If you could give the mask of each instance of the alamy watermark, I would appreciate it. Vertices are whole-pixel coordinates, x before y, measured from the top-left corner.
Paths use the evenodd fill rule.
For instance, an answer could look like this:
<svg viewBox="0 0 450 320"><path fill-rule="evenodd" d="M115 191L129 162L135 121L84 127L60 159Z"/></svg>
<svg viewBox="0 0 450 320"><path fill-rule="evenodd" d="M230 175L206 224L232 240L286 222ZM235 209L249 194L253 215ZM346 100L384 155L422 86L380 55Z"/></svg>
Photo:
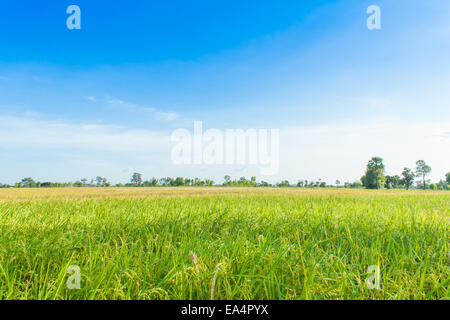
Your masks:
<svg viewBox="0 0 450 320"><path fill-rule="evenodd" d="M368 267L367 272L367 273L371 275L368 277L366 281L367 287L369 290L381 290L381 274L379 266L376 265L372 265Z"/></svg>
<svg viewBox="0 0 450 320"><path fill-rule="evenodd" d="M81 10L79 6L75 5L71 5L66 9L66 13L71 15L67 18L66 23L66 25L69 30L73 30L75 29L80 30L81 28Z"/></svg>
<svg viewBox="0 0 450 320"><path fill-rule="evenodd" d="M66 8L66 13L71 15L66 19L66 25L69 30L81 30L81 8L77 5L71 5ZM366 23L368 30L381 30L381 8L377 5L371 5L367 8L366 12L369 16Z"/></svg>
<svg viewBox="0 0 450 320"><path fill-rule="evenodd" d="M171 156L172 164L178 165L255 165L260 167L260 174L266 176L277 175L279 168L279 129L273 129L269 130L265 129L227 129L223 131L216 129L209 129L203 132L203 121L195 121L193 135L188 129L178 129L173 132L171 137L171 141L177 143L172 149Z"/></svg>
<svg viewBox="0 0 450 320"><path fill-rule="evenodd" d="M67 274L71 274L70 275L67 280L66 284L68 289L72 290L75 289L80 289L81 287L81 270L79 266L75 265L70 265L67 270Z"/></svg>
<svg viewBox="0 0 450 320"><path fill-rule="evenodd" d="M381 30L381 10L379 6L377 5L372 5L368 7L366 12L370 15L367 20L366 24L368 29L371 30Z"/></svg>

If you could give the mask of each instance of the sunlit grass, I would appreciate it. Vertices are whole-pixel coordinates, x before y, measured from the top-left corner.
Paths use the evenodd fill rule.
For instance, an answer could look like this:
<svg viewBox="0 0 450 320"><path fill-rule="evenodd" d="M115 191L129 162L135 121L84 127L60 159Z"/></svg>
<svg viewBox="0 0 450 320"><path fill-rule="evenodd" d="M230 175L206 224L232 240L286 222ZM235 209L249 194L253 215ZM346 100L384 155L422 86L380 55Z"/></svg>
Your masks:
<svg viewBox="0 0 450 320"><path fill-rule="evenodd" d="M446 192L287 189L189 188L171 188L127 189L9 189L0 191L0 299L210 299L213 277L217 274L214 289L214 299L448 299L450 281L448 248L449 242L450 193ZM369 290L365 284L369 265L378 265L381 270L381 290ZM66 285L69 265L81 266L81 290L69 290Z"/></svg>

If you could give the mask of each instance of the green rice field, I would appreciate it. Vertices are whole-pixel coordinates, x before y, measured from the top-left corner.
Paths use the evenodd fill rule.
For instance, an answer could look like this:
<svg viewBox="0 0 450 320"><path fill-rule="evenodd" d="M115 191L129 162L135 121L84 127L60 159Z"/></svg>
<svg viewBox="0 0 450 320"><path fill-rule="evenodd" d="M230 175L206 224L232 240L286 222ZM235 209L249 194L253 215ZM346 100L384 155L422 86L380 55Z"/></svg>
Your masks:
<svg viewBox="0 0 450 320"><path fill-rule="evenodd" d="M450 299L449 221L450 215L450 193L443 191L356 190L338 189L256 188L96 188L62 189L0 189L0 299L308 299ZM80 289L70 288L67 283L71 275L68 271L69 266L78 266L80 271ZM369 288L367 282L370 277L369 266L377 266L380 271L378 288Z"/></svg>

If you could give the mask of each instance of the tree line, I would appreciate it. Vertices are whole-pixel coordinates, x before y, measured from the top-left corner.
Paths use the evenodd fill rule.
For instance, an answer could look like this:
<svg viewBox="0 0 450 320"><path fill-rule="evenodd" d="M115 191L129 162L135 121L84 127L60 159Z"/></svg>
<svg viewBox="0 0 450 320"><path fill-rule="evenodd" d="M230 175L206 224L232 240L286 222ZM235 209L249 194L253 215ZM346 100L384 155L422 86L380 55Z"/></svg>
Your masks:
<svg viewBox="0 0 450 320"><path fill-rule="evenodd" d="M223 184L217 184L212 180L208 179L176 177L152 178L148 180L144 180L141 173L133 173L129 183L112 185L106 178L99 176L94 179L89 180L85 178L78 181L61 183L55 182L39 182L30 177L25 178L13 185L3 184L0 183L0 188L51 188L74 187L176 187L189 186L208 187L215 186L238 187L281 187L316 188L336 187L340 188L393 189L413 189L450 190L450 172L446 174L445 178L437 183L432 183L426 178L432 169L425 161L421 160L416 162L416 167L414 170L405 167L400 175L385 175L385 166L381 157L373 157L367 164L365 174L359 181L342 183L337 179L334 185L327 185L322 179L314 180L300 180L295 184L291 184L289 181L285 180L272 184L265 181L258 181L254 176L249 179L243 177L233 180L229 175L225 175Z"/></svg>
<svg viewBox="0 0 450 320"><path fill-rule="evenodd" d="M383 188L390 189L405 189L407 190L412 188L438 190L450 190L450 172L446 174L445 178L440 180L438 183L433 183L428 179L425 178L431 173L432 169L424 160L417 160L415 170L405 167L400 175L392 175L394 176L385 175L385 166L381 157L374 157L369 160L366 167L366 171L364 175L361 179L362 186L368 189L379 189ZM419 180L415 180L417 177Z"/></svg>

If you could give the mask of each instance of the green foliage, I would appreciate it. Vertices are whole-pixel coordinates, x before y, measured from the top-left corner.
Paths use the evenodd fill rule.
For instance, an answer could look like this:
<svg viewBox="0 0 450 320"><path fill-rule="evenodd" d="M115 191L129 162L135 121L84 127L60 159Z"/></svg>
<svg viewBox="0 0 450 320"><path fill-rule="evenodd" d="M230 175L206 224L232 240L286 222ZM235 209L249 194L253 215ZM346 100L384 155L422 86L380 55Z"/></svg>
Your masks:
<svg viewBox="0 0 450 320"><path fill-rule="evenodd" d="M257 187L258 185L258 183L256 181L256 177L253 177L249 180L244 177L242 177L238 180L230 180L232 179L228 176L225 176L225 181L223 185L229 187ZM269 185L266 183L265 183L265 184Z"/></svg>
<svg viewBox="0 0 450 320"><path fill-rule="evenodd" d="M431 167L426 164L424 160L420 160L416 162L416 176L421 177L422 177L422 185L423 189L426 189L426 182L425 177L432 171Z"/></svg>
<svg viewBox="0 0 450 320"><path fill-rule="evenodd" d="M24 188L30 188L35 187L37 186L35 181L30 177L28 177L28 178L21 179L23 180L19 183L19 187Z"/></svg>
<svg viewBox="0 0 450 320"><path fill-rule="evenodd" d="M136 186L141 186L142 184L142 174L138 173L133 173L131 180L131 183Z"/></svg>
<svg viewBox="0 0 450 320"><path fill-rule="evenodd" d="M412 186L414 182L415 176L414 172L410 169L405 167L402 173L402 178L403 176L402 183L406 189L407 190Z"/></svg>
<svg viewBox="0 0 450 320"><path fill-rule="evenodd" d="M276 185L279 187L289 187L290 185L289 181L285 180L283 181L282 181L278 184Z"/></svg>
<svg viewBox="0 0 450 320"><path fill-rule="evenodd" d="M386 176L385 187L385 188L390 189L397 189L401 187L402 185L402 181L399 175L392 176L388 176L390 175Z"/></svg>
<svg viewBox="0 0 450 320"><path fill-rule="evenodd" d="M373 157L368 163L366 169L366 173L361 179L363 186L368 189L380 189L385 183L386 177L385 179L384 172L385 168L383 163L383 159L379 157Z"/></svg>
<svg viewBox="0 0 450 320"><path fill-rule="evenodd" d="M356 181L352 183L348 182L345 182L344 185L345 188L356 189L363 188L363 184L360 182L358 181Z"/></svg>

